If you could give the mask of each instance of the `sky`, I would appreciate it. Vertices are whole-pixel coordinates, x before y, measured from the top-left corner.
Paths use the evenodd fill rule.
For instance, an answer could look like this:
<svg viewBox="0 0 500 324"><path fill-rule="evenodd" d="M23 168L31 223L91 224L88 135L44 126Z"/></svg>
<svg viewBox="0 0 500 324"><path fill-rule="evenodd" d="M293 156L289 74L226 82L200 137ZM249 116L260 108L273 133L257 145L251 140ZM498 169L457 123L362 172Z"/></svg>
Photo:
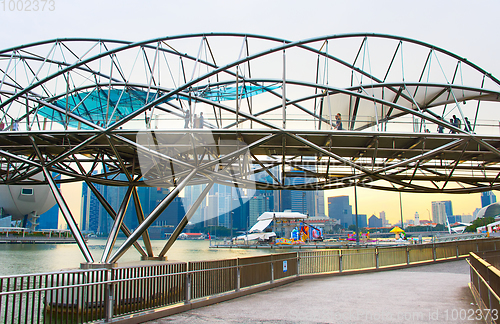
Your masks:
<svg viewBox="0 0 500 324"><path fill-rule="evenodd" d="M358 32L373 32L397 35L417 39L441 47L466 58L500 78L498 58L500 44L497 39L497 17L500 7L500 1L490 1L387 1L360 0L356 1L286 0L256 0L252 1L222 0L161 1L157 0L135 1L105 1L89 0L83 1L57 0L47 1L44 11L19 11L21 4L28 4L26 0L15 1L17 8L11 11L13 1L0 1L0 47L5 48L42 40L67 37L105 38L137 41L166 36L204 32L235 32L259 34L294 40L306 39L317 36ZM413 194L402 194L404 219L413 218L415 212L419 212L421 219L427 219L432 212L431 201L440 200L452 200L455 214L471 214L480 204L479 194L457 195ZM389 220L395 222L400 219L399 197L397 193L360 189L358 195L358 213L372 215L384 210ZM324 196L351 195L351 204L354 205L353 188L328 191ZM79 214L79 203L76 199L68 202L74 214ZM78 191L78 185L71 185L63 190Z"/></svg>

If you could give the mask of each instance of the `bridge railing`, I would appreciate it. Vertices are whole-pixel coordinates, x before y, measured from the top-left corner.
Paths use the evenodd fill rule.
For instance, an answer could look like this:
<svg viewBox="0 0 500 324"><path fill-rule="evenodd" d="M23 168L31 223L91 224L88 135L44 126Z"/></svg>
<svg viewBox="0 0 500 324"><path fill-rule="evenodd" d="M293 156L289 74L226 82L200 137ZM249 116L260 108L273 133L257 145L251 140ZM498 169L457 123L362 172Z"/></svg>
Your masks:
<svg viewBox="0 0 500 324"><path fill-rule="evenodd" d="M410 116L401 117L384 122L379 122L378 127L374 116L362 116L358 115L355 120L342 119L343 129L348 129L352 122L356 122L356 125L371 124L367 131L377 132L434 133L438 133L437 125L430 122L423 123L417 122ZM170 129L184 129L184 119L180 116L176 116L165 114L156 114L145 119L143 114L136 117L127 123L127 129ZM40 116L41 122L39 123L28 122L25 120L20 120L16 128L13 120L4 121L4 128L0 127L0 131L14 131L14 129L25 132L30 129L36 131L42 130L47 131L53 130L55 131L69 129L79 130L86 126L81 123L74 125L65 126L57 122L53 122ZM290 129L317 129L318 120L310 116L306 116L302 114L287 113L287 124ZM472 125L474 134L487 135L498 135L500 130L500 125L497 120L481 119ZM236 120L234 116L226 115L218 116L217 121L214 118L207 115L204 119L206 123L205 128L217 127L217 125L235 125ZM266 121L278 125L282 124L283 117L281 112L274 114L266 114ZM256 123L250 124L248 121L239 126L242 129L253 128L258 129L260 126ZM107 127L107 121L102 119L92 119L92 122L101 127ZM331 130L335 128L325 121L322 125L321 130ZM445 128L442 133L449 134L449 130ZM460 128L464 130L466 126L462 123ZM331 120L335 125L335 119ZM240 117L240 121L245 118ZM447 123L449 119L444 119ZM195 128L190 125L189 128Z"/></svg>
<svg viewBox="0 0 500 324"><path fill-rule="evenodd" d="M496 323L500 322L500 296L500 270L488 262L485 258L498 260L500 256L498 251L482 252L471 252L468 260L470 267L470 288L475 299L482 316L487 323Z"/></svg>
<svg viewBox="0 0 500 324"><path fill-rule="evenodd" d="M41 274L0 277L0 323L81 323L110 321L115 318L137 317L139 312L145 315L148 311L183 305L191 305L220 296L240 295L298 279L321 274L340 274L346 272L373 271L449 259L456 259L467 256L471 252L496 250L499 239L491 238L430 244L352 249L302 251L223 260L170 263L102 269L65 271ZM500 285L500 279L494 283L489 279L478 279L478 275L485 278L490 274L478 265L478 261L470 261L477 266L477 275L470 280L476 282L483 295L487 290L483 280L490 281L492 285Z"/></svg>

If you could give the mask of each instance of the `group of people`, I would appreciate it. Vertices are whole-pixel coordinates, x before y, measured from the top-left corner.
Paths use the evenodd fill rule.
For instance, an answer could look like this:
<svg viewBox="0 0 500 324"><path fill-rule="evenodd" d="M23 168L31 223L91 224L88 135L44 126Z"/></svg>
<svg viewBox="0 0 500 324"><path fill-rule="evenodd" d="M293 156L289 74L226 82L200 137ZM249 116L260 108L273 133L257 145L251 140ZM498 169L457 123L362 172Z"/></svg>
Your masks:
<svg viewBox="0 0 500 324"><path fill-rule="evenodd" d="M453 116L449 121L452 126L453 126L460 129L461 127L462 121L454 115ZM467 117L465 117L464 120L464 130L468 132L472 132L472 129L471 124ZM444 131L444 126L440 125L439 124L437 129L438 133L443 133ZM458 133L455 130L451 129L450 132L452 134ZM438 119L442 120L442 117Z"/></svg>
<svg viewBox="0 0 500 324"><path fill-rule="evenodd" d="M12 131L19 131L19 119L18 121L17 119L13 121L10 127ZM1 122L0 123L0 131L3 131L5 128L5 123ZM9 130L9 128L6 129Z"/></svg>
<svg viewBox="0 0 500 324"><path fill-rule="evenodd" d="M192 122L193 127L191 128L203 128L204 124L204 119L203 112L200 112L200 115L194 114ZM184 123L184 128L187 129L189 128L189 125L191 121L191 115L189 110L187 110L184 115L185 125Z"/></svg>

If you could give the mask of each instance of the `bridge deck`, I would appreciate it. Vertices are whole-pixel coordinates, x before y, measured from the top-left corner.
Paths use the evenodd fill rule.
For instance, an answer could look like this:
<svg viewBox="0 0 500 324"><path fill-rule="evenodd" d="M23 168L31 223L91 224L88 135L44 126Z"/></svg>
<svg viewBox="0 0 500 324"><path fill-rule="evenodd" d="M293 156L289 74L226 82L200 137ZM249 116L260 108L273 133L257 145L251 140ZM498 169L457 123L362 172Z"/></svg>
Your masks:
<svg viewBox="0 0 500 324"><path fill-rule="evenodd" d="M474 322L478 313L474 313L477 309L468 286L469 278L469 267L465 260L461 260L397 270L372 273L303 280L262 292L160 319L149 323L317 323L467 323Z"/></svg>

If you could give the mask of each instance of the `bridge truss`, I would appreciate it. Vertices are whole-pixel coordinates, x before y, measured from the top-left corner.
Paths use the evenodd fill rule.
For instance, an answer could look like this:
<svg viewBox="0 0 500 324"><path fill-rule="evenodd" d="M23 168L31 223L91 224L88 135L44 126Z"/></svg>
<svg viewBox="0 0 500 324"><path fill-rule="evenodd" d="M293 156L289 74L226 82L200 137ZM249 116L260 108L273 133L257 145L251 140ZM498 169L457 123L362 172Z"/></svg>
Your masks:
<svg viewBox="0 0 500 324"><path fill-rule="evenodd" d="M391 191L429 193L468 193L500 189L500 156L497 117L500 80L466 59L440 48L417 40L382 34L354 34L334 35L298 41L249 34L214 33L174 36L138 42L97 39L57 39L0 50L0 122L5 129L0 134L0 185L32 184L49 185L60 208L87 261L95 261L56 182L85 182L115 222L100 261L113 264L133 245L145 259L154 257L147 229L185 186L204 185L203 190L158 256L163 257L199 206L214 183L248 189L328 190L356 185ZM169 187L171 191L148 216L143 214L137 188L142 186ZM120 207L115 210L96 189L96 185L122 186L128 188ZM122 222L130 200L134 201L140 226L131 230ZM120 229L128 239L112 253ZM341 117L342 130L338 129L337 114ZM145 247L136 242L142 236ZM55 181L53 173L63 175ZM300 177L309 181L293 181Z"/></svg>

